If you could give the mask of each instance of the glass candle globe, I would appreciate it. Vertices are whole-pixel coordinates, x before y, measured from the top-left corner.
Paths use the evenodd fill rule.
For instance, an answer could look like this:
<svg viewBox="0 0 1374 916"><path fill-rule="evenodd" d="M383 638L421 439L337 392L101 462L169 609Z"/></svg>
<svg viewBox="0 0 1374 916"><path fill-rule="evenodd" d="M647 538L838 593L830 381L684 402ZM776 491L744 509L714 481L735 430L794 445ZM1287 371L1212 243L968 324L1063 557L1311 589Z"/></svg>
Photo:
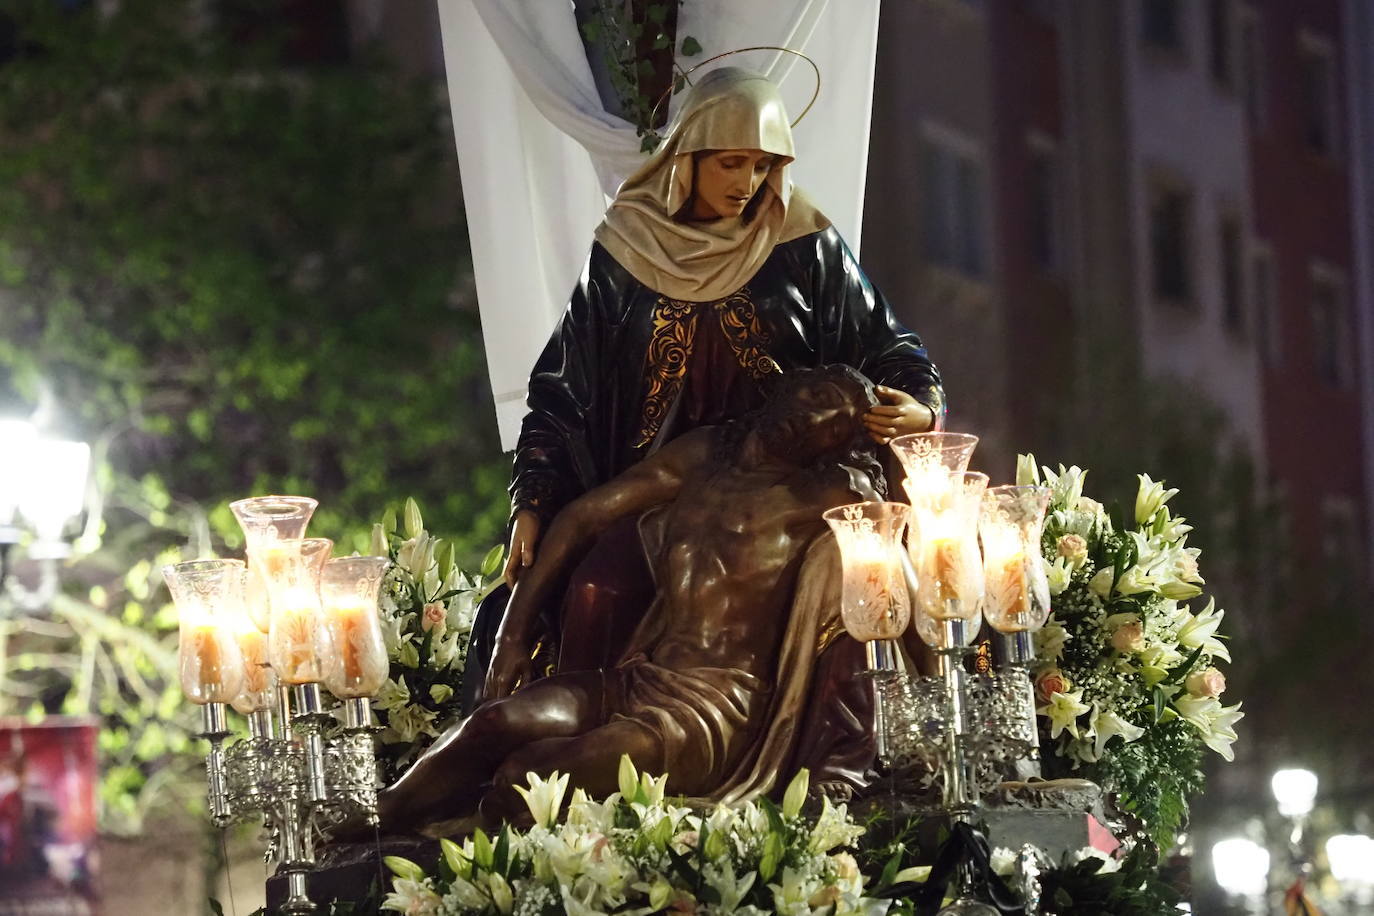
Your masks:
<svg viewBox="0 0 1374 916"><path fill-rule="evenodd" d="M1041 538L1046 510L1050 497L1050 489L1040 486L1001 486L988 489L982 499L979 533L982 545L985 583L984 617L992 628L1004 633L1039 630L1050 613L1049 585L1041 554Z"/></svg>
<svg viewBox="0 0 1374 916"><path fill-rule="evenodd" d="M291 685L323 682L334 654L333 640L321 603L321 578L332 549L332 541L320 538L278 540L259 557L260 570L265 582L271 608L268 638L269 660L281 683Z"/></svg>
<svg viewBox="0 0 1374 916"><path fill-rule="evenodd" d="M304 539L307 526L318 503L310 497L272 495L243 499L231 503L230 507L244 533L249 574L247 606L250 617L262 632L266 633L270 625L270 600L265 578L262 573L262 555L279 541Z"/></svg>
<svg viewBox="0 0 1374 916"><path fill-rule="evenodd" d="M911 499L914 535L909 546L918 581L917 602L921 613L932 621L963 620L976 630L984 591L983 573L977 535L981 499L988 482L987 475L977 472L951 472L922 478L910 478L905 482Z"/></svg>
<svg viewBox="0 0 1374 916"><path fill-rule="evenodd" d="M243 661L232 631L231 619L242 612L246 572L242 560L216 559L181 563L164 567L163 574L179 613L179 672L182 689L189 700L198 705L230 702L240 690L243 677Z"/></svg>
<svg viewBox="0 0 1374 916"><path fill-rule="evenodd" d="M243 661L243 679L239 692L231 702L234 709L244 715L249 715L260 710L270 708L274 702L277 683L274 671L270 665L268 635L259 628L248 613L246 603L243 611L234 617L229 625ZM251 578L245 570L245 591Z"/></svg>
<svg viewBox="0 0 1374 916"><path fill-rule="evenodd" d="M330 692L340 699L373 697L385 683L389 670L389 664L379 616L378 596L383 577L390 561L384 557L332 558L324 568L321 594L325 616L331 631L335 650L325 681Z"/></svg>
<svg viewBox="0 0 1374 916"><path fill-rule="evenodd" d="M865 502L834 508L823 513L823 517L835 533L842 559L842 618L847 631L854 639L864 642L899 638L910 622L910 598L901 565L902 539L907 527L910 507L891 502Z"/></svg>

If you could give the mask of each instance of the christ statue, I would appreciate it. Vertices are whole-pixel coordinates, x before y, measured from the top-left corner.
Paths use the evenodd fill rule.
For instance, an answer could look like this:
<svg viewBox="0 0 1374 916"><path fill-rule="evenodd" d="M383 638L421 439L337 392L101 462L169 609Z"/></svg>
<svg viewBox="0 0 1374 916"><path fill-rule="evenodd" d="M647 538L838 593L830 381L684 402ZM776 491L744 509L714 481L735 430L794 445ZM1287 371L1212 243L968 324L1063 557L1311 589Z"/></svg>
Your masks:
<svg viewBox="0 0 1374 916"><path fill-rule="evenodd" d="M501 625L486 687L488 701L449 731L378 799L382 825L389 832L418 832L475 814L486 823L515 818L524 808L513 788L528 773L569 772L575 785L602 797L615 791L618 759L627 753L640 769L667 774L670 793L729 802L771 791L788 777L805 719L816 659L838 632L838 552L821 516L824 510L873 495L882 475L863 416L878 402L870 381L848 366L829 366L781 375L766 405L738 421L689 432L567 505L555 518L536 561L519 580ZM655 598L619 660L613 666L533 678L531 663L540 609L558 602L570 570L602 531L620 520L637 517L656 588Z"/></svg>

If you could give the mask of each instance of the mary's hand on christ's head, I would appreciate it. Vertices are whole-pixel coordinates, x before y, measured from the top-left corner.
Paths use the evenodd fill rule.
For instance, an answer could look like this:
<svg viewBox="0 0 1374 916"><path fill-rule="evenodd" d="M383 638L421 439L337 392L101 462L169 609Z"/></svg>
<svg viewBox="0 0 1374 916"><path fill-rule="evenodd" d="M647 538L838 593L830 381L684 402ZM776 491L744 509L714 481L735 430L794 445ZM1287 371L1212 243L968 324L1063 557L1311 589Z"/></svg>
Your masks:
<svg viewBox="0 0 1374 916"><path fill-rule="evenodd" d="M890 387L880 385L874 388L881 404L870 409L864 416L864 424L873 440L880 445L886 445L895 437L929 430L934 424L934 415L931 409L906 392Z"/></svg>

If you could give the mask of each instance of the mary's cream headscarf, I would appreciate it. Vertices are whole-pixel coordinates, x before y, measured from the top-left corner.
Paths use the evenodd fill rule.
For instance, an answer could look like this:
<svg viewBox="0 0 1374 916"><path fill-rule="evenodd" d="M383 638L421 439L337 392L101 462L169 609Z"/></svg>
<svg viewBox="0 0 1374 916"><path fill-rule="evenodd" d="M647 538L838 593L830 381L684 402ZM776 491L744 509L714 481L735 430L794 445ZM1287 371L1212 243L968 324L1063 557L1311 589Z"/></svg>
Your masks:
<svg viewBox="0 0 1374 916"><path fill-rule="evenodd" d="M724 298L747 283L773 250L774 246L829 226L829 221L788 182L787 165L795 158L789 122L776 86L762 76L740 68L722 67L707 74L693 86L666 138L644 166L623 183L594 236L641 283L670 298L689 301L709 301ZM748 209L753 219L729 218L696 223L673 219L689 200L693 189L694 152L731 149L757 149L775 155L773 166Z"/></svg>

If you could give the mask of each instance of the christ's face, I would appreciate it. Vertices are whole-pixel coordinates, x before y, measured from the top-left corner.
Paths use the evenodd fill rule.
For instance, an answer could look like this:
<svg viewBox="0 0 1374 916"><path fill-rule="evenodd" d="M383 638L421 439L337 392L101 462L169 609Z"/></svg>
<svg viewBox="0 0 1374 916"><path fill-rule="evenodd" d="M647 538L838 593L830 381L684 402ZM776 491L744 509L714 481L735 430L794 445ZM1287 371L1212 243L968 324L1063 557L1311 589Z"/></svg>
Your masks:
<svg viewBox="0 0 1374 916"><path fill-rule="evenodd" d="M768 409L759 430L765 445L774 455L800 466L810 464L825 455L841 451L860 431L860 419L864 411L845 387L827 379L800 385Z"/></svg>
<svg viewBox="0 0 1374 916"><path fill-rule="evenodd" d="M773 167L776 157L757 149L712 150L697 155L694 166L695 176L691 218L705 220L740 216Z"/></svg>

